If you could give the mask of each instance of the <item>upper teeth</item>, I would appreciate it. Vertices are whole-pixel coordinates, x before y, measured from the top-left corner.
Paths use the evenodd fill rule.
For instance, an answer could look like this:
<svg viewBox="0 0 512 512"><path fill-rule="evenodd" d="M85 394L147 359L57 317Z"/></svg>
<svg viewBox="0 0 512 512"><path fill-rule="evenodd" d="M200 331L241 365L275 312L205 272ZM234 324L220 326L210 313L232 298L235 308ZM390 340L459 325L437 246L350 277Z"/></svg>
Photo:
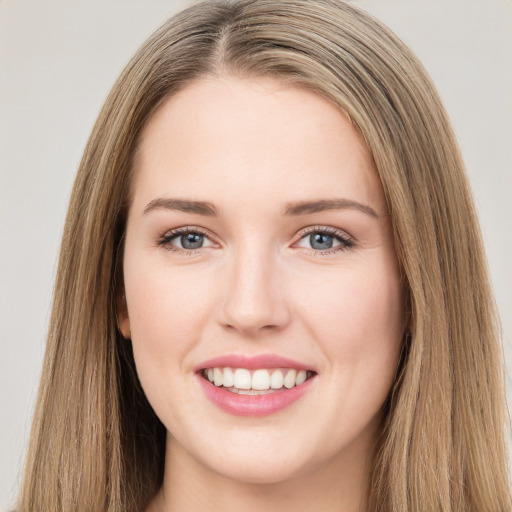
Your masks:
<svg viewBox="0 0 512 512"><path fill-rule="evenodd" d="M243 368L222 368L216 367L205 370L205 376L216 386L222 386L228 388L235 388L239 390L267 390L271 389L275 390L280 389L284 386L288 389L301 384L307 379L309 373L305 370L285 369L258 369L253 371Z"/></svg>

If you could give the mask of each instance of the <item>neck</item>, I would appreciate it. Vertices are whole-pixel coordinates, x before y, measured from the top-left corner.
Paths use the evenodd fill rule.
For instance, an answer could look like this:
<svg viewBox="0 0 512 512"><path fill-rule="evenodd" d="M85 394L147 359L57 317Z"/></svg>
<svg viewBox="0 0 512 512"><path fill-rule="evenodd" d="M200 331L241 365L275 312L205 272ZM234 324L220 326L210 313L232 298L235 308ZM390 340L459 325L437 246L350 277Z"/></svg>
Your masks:
<svg viewBox="0 0 512 512"><path fill-rule="evenodd" d="M183 448L172 436L168 435L166 455L166 465L163 487L153 501L147 512L183 512L191 510L234 512L258 512L267 509L283 512L298 512L316 510L324 512L363 512L367 510L367 500L370 481L371 462L373 454L364 446L354 446L321 466L282 481L264 484L241 481L226 477L209 469L192 457Z"/></svg>

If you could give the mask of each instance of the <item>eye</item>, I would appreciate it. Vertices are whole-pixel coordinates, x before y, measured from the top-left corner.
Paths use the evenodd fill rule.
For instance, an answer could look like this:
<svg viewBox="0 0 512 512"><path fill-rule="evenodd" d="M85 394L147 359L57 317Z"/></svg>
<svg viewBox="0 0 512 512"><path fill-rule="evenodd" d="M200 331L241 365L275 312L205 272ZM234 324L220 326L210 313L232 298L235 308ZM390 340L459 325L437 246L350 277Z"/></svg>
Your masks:
<svg viewBox="0 0 512 512"><path fill-rule="evenodd" d="M353 240L341 231L334 228L324 227L314 227L299 233L302 235L300 239L295 245L297 247L307 248L319 252L329 254L333 252L344 250L352 247L355 245Z"/></svg>
<svg viewBox="0 0 512 512"><path fill-rule="evenodd" d="M169 231L157 241L158 245L163 247L169 250L181 252L192 252L199 249L213 246L214 244L210 238L198 228L187 227Z"/></svg>

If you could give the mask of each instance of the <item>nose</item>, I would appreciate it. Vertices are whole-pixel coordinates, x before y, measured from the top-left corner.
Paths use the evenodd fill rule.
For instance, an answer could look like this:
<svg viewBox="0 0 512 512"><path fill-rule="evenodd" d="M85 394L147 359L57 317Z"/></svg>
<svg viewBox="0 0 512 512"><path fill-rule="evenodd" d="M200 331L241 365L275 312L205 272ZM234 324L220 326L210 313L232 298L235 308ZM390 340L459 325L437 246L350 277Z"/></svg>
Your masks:
<svg viewBox="0 0 512 512"><path fill-rule="evenodd" d="M224 298L219 310L219 323L228 329L234 330L247 337L255 337L267 332L281 331L290 321L290 311L283 281L283 275L269 251L260 250L256 251L247 248L234 257L229 266L223 288L224 292Z"/></svg>

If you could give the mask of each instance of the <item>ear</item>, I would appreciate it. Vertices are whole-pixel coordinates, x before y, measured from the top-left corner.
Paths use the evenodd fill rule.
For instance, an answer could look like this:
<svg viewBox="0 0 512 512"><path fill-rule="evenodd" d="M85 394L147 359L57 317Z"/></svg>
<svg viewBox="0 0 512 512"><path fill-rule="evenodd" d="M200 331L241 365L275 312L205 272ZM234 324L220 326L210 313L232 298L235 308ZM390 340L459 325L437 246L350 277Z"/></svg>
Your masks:
<svg viewBox="0 0 512 512"><path fill-rule="evenodd" d="M126 339L131 339L131 333L130 322L125 294L124 290L118 294L116 303L117 315L117 324L118 328L122 335Z"/></svg>

